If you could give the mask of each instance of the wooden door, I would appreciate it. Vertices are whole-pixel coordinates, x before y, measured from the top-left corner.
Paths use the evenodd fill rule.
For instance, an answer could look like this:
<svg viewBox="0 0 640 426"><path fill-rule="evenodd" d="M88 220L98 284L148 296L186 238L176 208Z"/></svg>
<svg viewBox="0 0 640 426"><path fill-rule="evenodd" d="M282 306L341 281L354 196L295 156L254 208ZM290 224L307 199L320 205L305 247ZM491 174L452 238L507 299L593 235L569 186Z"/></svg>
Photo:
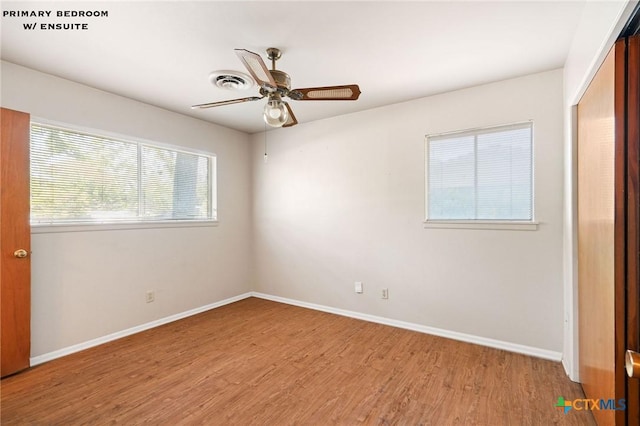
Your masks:
<svg viewBox="0 0 640 426"><path fill-rule="evenodd" d="M2 108L0 114L1 128L0 151L0 325L1 332L0 351L1 377L9 375L29 367L30 348L30 260L29 189L29 150L30 118L28 114Z"/></svg>
<svg viewBox="0 0 640 426"><path fill-rule="evenodd" d="M615 307L614 303L615 289L614 247L615 235L615 194L614 187L615 153L615 66L616 52L614 48L608 55L578 105L578 308L579 330L579 367L580 379L587 399L615 398ZM614 412L598 410L592 412L600 426L615 424Z"/></svg>
<svg viewBox="0 0 640 426"><path fill-rule="evenodd" d="M625 410L592 410L598 425L613 425L640 426L640 378L629 378L625 373L625 354L627 349L640 352L640 195L640 36L619 39L586 91L578 106L578 204L579 298L579 361L580 377L587 399L612 399L624 401Z"/></svg>
<svg viewBox="0 0 640 426"><path fill-rule="evenodd" d="M626 111L625 124L626 152L626 222L625 244L626 248L625 271L625 282L622 288L626 295L626 301L624 313L620 320L626 326L619 328L626 331L620 335L620 351L625 352L627 348L640 354L640 191L640 35L628 38L627 43L626 68ZM624 375L624 387L627 403L626 418L627 426L640 426L640 378L630 378Z"/></svg>

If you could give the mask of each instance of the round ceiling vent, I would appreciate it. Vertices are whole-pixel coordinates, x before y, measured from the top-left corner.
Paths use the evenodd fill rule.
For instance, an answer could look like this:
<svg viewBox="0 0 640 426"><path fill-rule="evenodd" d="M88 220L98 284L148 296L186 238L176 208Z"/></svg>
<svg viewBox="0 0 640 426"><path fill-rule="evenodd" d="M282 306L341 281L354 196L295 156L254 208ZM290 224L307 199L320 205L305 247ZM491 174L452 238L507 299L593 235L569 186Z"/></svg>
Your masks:
<svg viewBox="0 0 640 426"><path fill-rule="evenodd" d="M220 88L228 90L246 90L252 88L256 82L248 75L237 71L221 70L223 71L215 71L210 74L209 78L212 84Z"/></svg>

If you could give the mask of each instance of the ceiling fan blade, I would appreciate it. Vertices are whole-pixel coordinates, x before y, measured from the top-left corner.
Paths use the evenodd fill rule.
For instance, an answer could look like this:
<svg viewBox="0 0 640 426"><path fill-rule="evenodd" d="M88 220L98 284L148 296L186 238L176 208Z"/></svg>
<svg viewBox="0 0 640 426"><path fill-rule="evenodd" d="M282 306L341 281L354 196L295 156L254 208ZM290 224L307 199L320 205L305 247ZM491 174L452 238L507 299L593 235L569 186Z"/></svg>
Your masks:
<svg viewBox="0 0 640 426"><path fill-rule="evenodd" d="M243 63L251 75L262 88L269 87L267 88L276 89L277 85L263 60L260 55L257 54L244 49L235 49L236 54Z"/></svg>
<svg viewBox="0 0 640 426"><path fill-rule="evenodd" d="M221 101L216 102L194 105L190 107L193 109L199 109L208 108L227 105L246 102L259 100L264 98L262 97L247 97L243 98Z"/></svg>
<svg viewBox="0 0 640 426"><path fill-rule="evenodd" d="M288 117L286 123L281 127L290 127L295 125L299 123L298 122L291 108L287 102L282 102L285 104L288 111Z"/></svg>
<svg viewBox="0 0 640 426"><path fill-rule="evenodd" d="M358 85L354 84L352 85L334 86L310 88L304 88L291 90L288 95L291 99L307 101L310 100L357 100L361 92Z"/></svg>

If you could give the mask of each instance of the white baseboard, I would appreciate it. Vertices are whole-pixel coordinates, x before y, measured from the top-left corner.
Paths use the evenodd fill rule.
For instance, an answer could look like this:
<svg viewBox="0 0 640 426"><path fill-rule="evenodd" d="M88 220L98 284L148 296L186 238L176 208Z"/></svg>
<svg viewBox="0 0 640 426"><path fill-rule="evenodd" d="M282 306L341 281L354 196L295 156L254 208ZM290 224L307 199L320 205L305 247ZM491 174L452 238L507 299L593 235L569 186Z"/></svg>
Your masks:
<svg viewBox="0 0 640 426"><path fill-rule="evenodd" d="M94 339L41 355L30 358L30 366L33 366L96 346L124 337L181 319L223 306L252 296L252 292L249 292L200 307L153 321L137 326Z"/></svg>
<svg viewBox="0 0 640 426"><path fill-rule="evenodd" d="M559 352L508 342L452 331L382 317L311 303L296 300L252 291L251 295L255 297L325 312L395 327L419 332L465 342L499 349L558 362L562 360L562 354Z"/></svg>
<svg viewBox="0 0 640 426"><path fill-rule="evenodd" d="M555 361L561 361L562 353L498 340L496 340L407 322L312 303L256 292L249 292L170 316L68 347L41 355L30 358L30 365L33 366L96 346L143 331L213 309L250 297L254 297L306 308L367 321L424 333L513 352Z"/></svg>

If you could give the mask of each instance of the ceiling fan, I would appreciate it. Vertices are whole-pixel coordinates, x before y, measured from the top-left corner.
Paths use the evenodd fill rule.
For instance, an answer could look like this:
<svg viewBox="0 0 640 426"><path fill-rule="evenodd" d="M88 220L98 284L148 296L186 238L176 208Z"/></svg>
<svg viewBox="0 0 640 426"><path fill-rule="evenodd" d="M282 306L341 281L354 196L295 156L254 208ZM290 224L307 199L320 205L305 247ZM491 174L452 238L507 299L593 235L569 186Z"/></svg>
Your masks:
<svg viewBox="0 0 640 426"><path fill-rule="evenodd" d="M207 108L259 100L269 98L265 106L263 117L265 122L272 127L289 127L298 123L296 118L288 103L282 100L283 96L298 101L341 100L357 100L361 92L357 84L337 86L291 89L291 80L289 74L276 69L276 61L281 58L282 52L276 48L267 48L267 56L272 62L272 69L269 70L260 55L244 49L235 49L236 54L243 63L251 75L260 86L259 92L261 96L248 97L196 105L192 105L192 109Z"/></svg>

